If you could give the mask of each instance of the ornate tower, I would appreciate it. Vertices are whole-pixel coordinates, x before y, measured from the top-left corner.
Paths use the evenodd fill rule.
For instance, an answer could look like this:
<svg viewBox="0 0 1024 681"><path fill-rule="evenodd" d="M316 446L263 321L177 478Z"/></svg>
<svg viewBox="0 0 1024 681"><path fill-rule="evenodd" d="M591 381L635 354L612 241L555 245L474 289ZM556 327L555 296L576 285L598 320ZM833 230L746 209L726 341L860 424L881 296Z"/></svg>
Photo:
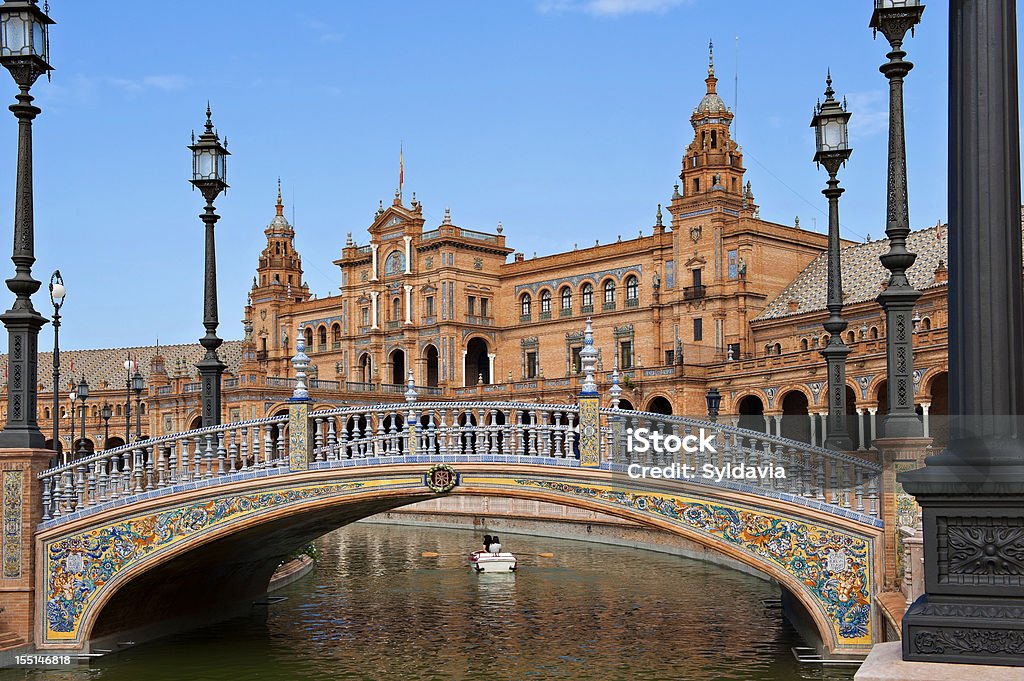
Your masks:
<svg viewBox="0 0 1024 681"><path fill-rule="evenodd" d="M740 204L744 195L742 154L737 143L730 136L730 125L734 116L717 93L717 81L714 70L712 45L709 43L709 57L708 74L706 81L707 91L693 112L690 119L694 130L694 138L684 153L680 175L681 185L672 203L673 213L691 211L694 205L725 197Z"/></svg>
<svg viewBox="0 0 1024 681"><path fill-rule="evenodd" d="M292 355L287 346L294 341L294 329L282 329L278 318L282 311L292 304L307 301L310 297L309 290L304 281L301 258L294 246L294 230L285 217L279 179L275 216L265 229L267 244L260 255L251 293L252 308L246 312L254 328L254 340L260 361L288 358Z"/></svg>

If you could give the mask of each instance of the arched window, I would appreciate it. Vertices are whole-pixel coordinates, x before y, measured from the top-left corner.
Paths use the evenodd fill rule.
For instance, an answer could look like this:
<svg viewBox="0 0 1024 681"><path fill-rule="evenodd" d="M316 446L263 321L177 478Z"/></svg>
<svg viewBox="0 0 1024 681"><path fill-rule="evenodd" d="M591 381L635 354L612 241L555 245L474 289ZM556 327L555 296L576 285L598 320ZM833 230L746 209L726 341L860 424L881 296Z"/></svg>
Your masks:
<svg viewBox="0 0 1024 681"><path fill-rule="evenodd" d="M589 308L593 306L593 286L590 282L583 284L581 292L582 300L582 304L585 308Z"/></svg>
<svg viewBox="0 0 1024 681"><path fill-rule="evenodd" d="M614 280L609 279L603 284L604 298L604 305L614 305L615 301L615 294L616 286Z"/></svg>
<svg viewBox="0 0 1024 681"><path fill-rule="evenodd" d="M777 343L776 343L774 347L774 350L775 354L780 355L782 354L782 348L781 344Z"/></svg>
<svg viewBox="0 0 1024 681"><path fill-rule="evenodd" d="M401 297L395 297L392 301L392 321L401 321Z"/></svg>
<svg viewBox="0 0 1024 681"><path fill-rule="evenodd" d="M847 343L852 345L855 341L855 334L852 330L847 333Z"/></svg>
<svg viewBox="0 0 1024 681"><path fill-rule="evenodd" d="M318 329L318 337L320 346L326 346L327 342L327 328L324 326L320 326Z"/></svg>
<svg viewBox="0 0 1024 681"><path fill-rule="evenodd" d="M50 419L51 415L50 409L48 407L44 409L44 418L46 419Z"/></svg>
<svg viewBox="0 0 1024 681"><path fill-rule="evenodd" d="M305 327L304 332L305 342L307 350L311 350L313 345L313 331L311 327Z"/></svg>
<svg viewBox="0 0 1024 681"><path fill-rule="evenodd" d="M145 415L146 413L146 403L142 401L139 405L140 411L140 415Z"/></svg>
<svg viewBox="0 0 1024 681"><path fill-rule="evenodd" d="M932 325L931 326L931 322L930 318L926 317L922 319L922 328L925 330L930 330Z"/></svg>
<svg viewBox="0 0 1024 681"><path fill-rule="evenodd" d="M877 327L873 326L870 328L869 335L870 339L875 340L879 339L879 332Z"/></svg>
<svg viewBox="0 0 1024 681"><path fill-rule="evenodd" d="M540 311L543 314L549 314L551 311L551 292L548 290L543 290L540 295L540 302L541 306Z"/></svg>
<svg viewBox="0 0 1024 681"><path fill-rule="evenodd" d="M332 342L335 344L339 344L341 341L341 326L337 323L332 324Z"/></svg>
<svg viewBox="0 0 1024 681"><path fill-rule="evenodd" d="M801 350L805 351L809 349L809 344L807 339L805 338L804 338L800 340Z"/></svg>
<svg viewBox="0 0 1024 681"><path fill-rule="evenodd" d="M766 344L764 348L764 353L766 356L770 355L772 351L772 347L770 344Z"/></svg>
<svg viewBox="0 0 1024 681"><path fill-rule="evenodd" d="M531 298L529 294L524 293L521 297L520 303L521 307L521 317L528 317L531 315L532 303Z"/></svg>
<svg viewBox="0 0 1024 681"><path fill-rule="evenodd" d="M122 406L119 402L115 407L115 416L119 416L118 417L122 416Z"/></svg>
<svg viewBox="0 0 1024 681"><path fill-rule="evenodd" d="M570 287L567 286L562 288L560 295L561 297L561 310L566 311L571 310L572 306L572 291Z"/></svg>
<svg viewBox="0 0 1024 681"><path fill-rule="evenodd" d="M626 297L627 301L638 301L639 291L638 278L634 275L630 275L626 280Z"/></svg>

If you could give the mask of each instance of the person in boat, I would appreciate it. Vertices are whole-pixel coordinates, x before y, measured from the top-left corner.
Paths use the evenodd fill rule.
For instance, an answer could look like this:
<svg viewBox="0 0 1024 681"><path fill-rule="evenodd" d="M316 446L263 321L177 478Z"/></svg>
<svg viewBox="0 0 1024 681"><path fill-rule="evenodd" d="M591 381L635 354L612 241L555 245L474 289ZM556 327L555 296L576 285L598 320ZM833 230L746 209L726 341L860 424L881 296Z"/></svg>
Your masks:
<svg viewBox="0 0 1024 681"><path fill-rule="evenodd" d="M479 552L487 552L491 543L492 543L493 539L490 535L485 535L483 539L483 550Z"/></svg>
<svg viewBox="0 0 1024 681"><path fill-rule="evenodd" d="M501 552L502 546L498 537L499 536L492 536L491 539L491 543L489 544L488 549L492 554L497 554Z"/></svg>

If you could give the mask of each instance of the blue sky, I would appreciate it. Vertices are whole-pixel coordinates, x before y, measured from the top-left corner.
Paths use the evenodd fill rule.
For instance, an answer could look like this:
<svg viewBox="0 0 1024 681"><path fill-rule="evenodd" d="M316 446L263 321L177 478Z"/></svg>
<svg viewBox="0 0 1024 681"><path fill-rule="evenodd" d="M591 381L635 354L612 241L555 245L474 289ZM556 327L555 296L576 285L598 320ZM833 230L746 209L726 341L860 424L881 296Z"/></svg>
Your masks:
<svg viewBox="0 0 1024 681"><path fill-rule="evenodd" d="M884 234L887 84L878 70L888 46L868 29L871 1L574 0L309 2L199 0L141 3L122 13L87 2L51 1L53 82L40 81L32 91L44 112L35 125L36 278L45 283L34 304L48 316L51 310L44 286L54 268L60 268L70 290L63 312L62 347L87 348L195 341L202 333L202 200L189 186L189 131L201 126L208 97L218 129L230 138L230 192L217 203L221 337L240 338L242 309L272 212L279 174L311 289L322 297L340 283L333 261L351 230L362 244L379 199L391 200L397 180L399 143L404 144L406 197L416 190L430 228L440 223L446 204L460 226L491 231L502 221L509 244L532 256L650 231L657 203L668 201L691 130L688 116L704 92L708 39L714 39L720 92L737 114L736 131L763 218L820 229L825 227L824 171L815 170L810 115L830 66L836 90L850 101L853 157L842 175L844 237ZM947 6L932 1L907 49L915 65L906 90L911 221L916 229L946 218ZM9 231L14 185L16 122L0 118L0 215ZM6 76L0 80L10 100L17 89ZM53 345L49 326L39 339L42 349Z"/></svg>

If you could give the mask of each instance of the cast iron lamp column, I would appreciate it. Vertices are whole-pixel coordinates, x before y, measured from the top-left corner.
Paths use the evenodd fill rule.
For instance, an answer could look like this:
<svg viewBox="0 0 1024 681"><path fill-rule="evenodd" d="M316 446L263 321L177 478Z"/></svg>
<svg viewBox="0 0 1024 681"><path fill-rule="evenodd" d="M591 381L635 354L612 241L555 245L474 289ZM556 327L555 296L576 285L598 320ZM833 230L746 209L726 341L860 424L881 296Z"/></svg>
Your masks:
<svg viewBox="0 0 1024 681"><path fill-rule="evenodd" d="M886 231L891 249L880 257L881 264L891 272L887 288L876 299L884 310L886 321L886 354L888 414L883 422L883 434L886 438L921 437L922 429L915 412L913 382L912 310L920 294L909 283L906 272L916 260L916 255L906 249L906 239L910 232L908 206L903 93L904 79L914 65L903 59L906 55L901 46L906 33L919 22L925 6L918 0L876 0L870 27L883 33L890 44L889 61L878 69L890 80Z"/></svg>
<svg viewBox="0 0 1024 681"><path fill-rule="evenodd" d="M112 415L112 410L109 404L105 402L101 409L101 416L104 422L104 440L101 449L106 449L109 438L109 420Z"/></svg>
<svg viewBox="0 0 1024 681"><path fill-rule="evenodd" d="M0 317L9 334L8 353L9 370L7 420L0 437L0 448L42 449L46 443L37 423L37 406L38 333L46 320L33 308L31 297L41 285L32 278L31 268L34 261L34 235L32 169L32 120L42 111L33 105L29 90L39 76L50 71L48 48L48 26L55 23L37 7L36 0L8 0L0 8L0 63L10 71L20 91L10 109L18 120L18 152L12 260L15 266L15 276L5 281L9 289L16 297L13 306Z"/></svg>
<svg viewBox="0 0 1024 681"><path fill-rule="evenodd" d="M223 342L216 334L218 318L216 280L215 225L219 218L215 211L214 201L219 194L227 189L226 175L227 139L222 146L212 123L210 107L208 103L206 114L205 132L196 141L193 132L193 144L189 146L193 153L193 176L191 183L200 190L206 201L204 213L200 216L205 225L204 323L206 333L199 343L206 349L206 354L197 365L200 374L202 406L202 426L206 427L220 424L221 418L221 379L226 366L217 355L217 349Z"/></svg>
<svg viewBox="0 0 1024 681"><path fill-rule="evenodd" d="M905 489L915 496L922 509L925 594L910 605L902 621L903 658L909 660L982 664L1024 665L1024 582L1024 444L1024 353L1022 283L1021 186L1018 94L1016 0L951 0L949 27L949 319L950 442L941 454L928 458L924 467L898 476Z"/></svg>
<svg viewBox="0 0 1024 681"><path fill-rule="evenodd" d="M52 442L54 451L61 452L59 437L59 396L60 374L59 337L60 317L59 312L66 294L66 290L60 273L57 269L52 275L49 286L51 300L54 310L52 321L54 338L52 386L53 398Z"/></svg>
<svg viewBox="0 0 1024 681"><path fill-rule="evenodd" d="M141 440L141 395L144 385L144 380L137 367L132 377L132 389L136 397L136 441Z"/></svg>
<svg viewBox="0 0 1024 681"><path fill-rule="evenodd" d="M822 324L829 335L827 346L819 352L826 359L828 384L828 406L826 447L840 451L849 451L854 447L847 430L846 407L846 358L852 350L842 340L842 332L848 327L841 315L843 303L840 245L839 199L844 192L837 178L839 169L853 153L848 143L848 122L851 115L834 97L830 72L826 78L825 102L816 106L811 125L815 130L816 146L815 163L824 166L829 176L827 187L822 192L829 201L829 222L827 264L827 307L830 317Z"/></svg>
<svg viewBox="0 0 1024 681"><path fill-rule="evenodd" d="M83 376L78 385L78 396L81 402L81 436L79 442L79 446L76 453L76 458L84 458L88 453L85 446L86 402L89 396L89 387Z"/></svg>
<svg viewBox="0 0 1024 681"><path fill-rule="evenodd" d="M722 397L720 392L716 387L712 387L707 390L706 395L705 395L709 419L713 422L717 422Z"/></svg>

